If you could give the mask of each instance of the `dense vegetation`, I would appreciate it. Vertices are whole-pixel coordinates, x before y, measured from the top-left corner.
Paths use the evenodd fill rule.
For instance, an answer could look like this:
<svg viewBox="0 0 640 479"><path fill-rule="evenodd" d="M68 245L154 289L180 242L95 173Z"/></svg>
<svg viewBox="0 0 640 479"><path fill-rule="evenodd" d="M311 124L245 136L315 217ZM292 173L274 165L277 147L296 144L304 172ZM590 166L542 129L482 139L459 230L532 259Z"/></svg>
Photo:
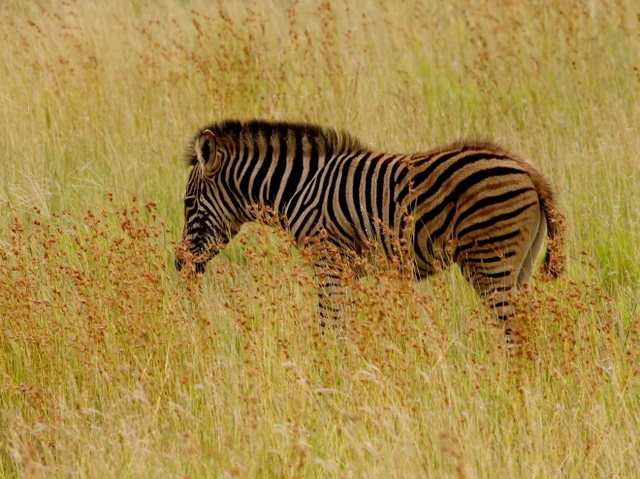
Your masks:
<svg viewBox="0 0 640 479"><path fill-rule="evenodd" d="M511 2L502 0L358 2L164 0L33 2L4 0L0 8L0 477L229 477L545 477L634 476L640 467L640 306L640 74L637 5L632 0ZM419 284L388 270L351 282L344 337L319 334L309 267L284 233L260 224L245 227L197 284L179 276L171 263L181 231L182 193L187 173L179 159L190 136L203 124L225 118L255 118L315 122L349 131L374 148L390 151L420 151L462 137L487 137L531 159L551 179L566 217L567 272L558 281L535 280L523 300L518 320L522 349L514 358L505 352L503 334L455 268Z"/></svg>

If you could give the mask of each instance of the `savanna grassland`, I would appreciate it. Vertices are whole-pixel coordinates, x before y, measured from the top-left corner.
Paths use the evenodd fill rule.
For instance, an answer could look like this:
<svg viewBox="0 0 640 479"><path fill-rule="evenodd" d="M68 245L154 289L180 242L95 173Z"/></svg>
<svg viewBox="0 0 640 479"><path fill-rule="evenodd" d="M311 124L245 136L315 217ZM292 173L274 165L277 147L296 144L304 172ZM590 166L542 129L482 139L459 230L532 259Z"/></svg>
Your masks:
<svg viewBox="0 0 640 479"><path fill-rule="evenodd" d="M0 1L0 477L635 477L640 468L640 10L633 0L450 1L336 2L162 0L154 1ZM463 137L487 137L530 158L551 180L566 218L566 272L556 282L537 278L523 299L518 323L521 345L518 355L505 352L504 335L455 268L419 284L386 270L351 282L343 338L319 334L311 274L306 262L284 233L259 224L245 226L197 285L174 272L172 259L182 228L182 191L188 174L180 159L189 138L205 123L228 118L253 118L315 122L349 131L377 150L420 151Z"/></svg>

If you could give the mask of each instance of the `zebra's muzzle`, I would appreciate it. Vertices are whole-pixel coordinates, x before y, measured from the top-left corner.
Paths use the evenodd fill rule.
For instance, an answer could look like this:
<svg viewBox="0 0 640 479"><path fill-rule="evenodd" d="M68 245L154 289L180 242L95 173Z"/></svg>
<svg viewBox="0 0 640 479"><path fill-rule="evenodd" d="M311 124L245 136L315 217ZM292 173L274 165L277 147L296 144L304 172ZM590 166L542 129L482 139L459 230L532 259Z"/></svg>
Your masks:
<svg viewBox="0 0 640 479"><path fill-rule="evenodd" d="M187 243L178 248L176 252L174 265L177 271L187 270L192 274L200 275L204 274L207 261L211 258L200 255L195 255L187 248L191 245Z"/></svg>
<svg viewBox="0 0 640 479"><path fill-rule="evenodd" d="M180 272L184 269L190 268L192 269L191 273L193 274L200 275L204 274L206 267L206 262L204 261L199 262L189 261L184 261L176 257L175 264L174 262L176 270Z"/></svg>

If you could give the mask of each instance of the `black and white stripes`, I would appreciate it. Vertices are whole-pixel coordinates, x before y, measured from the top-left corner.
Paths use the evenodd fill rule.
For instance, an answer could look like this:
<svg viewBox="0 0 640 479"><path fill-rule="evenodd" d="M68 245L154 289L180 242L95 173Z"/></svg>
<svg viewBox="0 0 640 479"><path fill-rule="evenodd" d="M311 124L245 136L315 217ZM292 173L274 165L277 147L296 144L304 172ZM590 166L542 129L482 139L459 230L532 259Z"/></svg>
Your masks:
<svg viewBox="0 0 640 479"><path fill-rule="evenodd" d="M336 255L355 255L381 248L388 257L395 257L401 242L408 244L415 264L416 277L424 277L453 262L457 263L468 280L500 318L506 319L513 314L509 292L528 281L546 233L553 240L557 235L553 195L547 182L531 163L489 142L462 141L424 153L406 155L373 152L349 135L313 125L254 121L247 122L229 121L208 126L195 136L184 158L192 168L185 195L184 251L178 254L176 265L180 268L186 260L194 262L198 271L204 271L204 264L226 244L244 222L254 220L254 206L273 208L286 219L285 224L299 245L307 247L316 255L316 273L320 295L319 314L326 320L338 318L343 264Z"/></svg>

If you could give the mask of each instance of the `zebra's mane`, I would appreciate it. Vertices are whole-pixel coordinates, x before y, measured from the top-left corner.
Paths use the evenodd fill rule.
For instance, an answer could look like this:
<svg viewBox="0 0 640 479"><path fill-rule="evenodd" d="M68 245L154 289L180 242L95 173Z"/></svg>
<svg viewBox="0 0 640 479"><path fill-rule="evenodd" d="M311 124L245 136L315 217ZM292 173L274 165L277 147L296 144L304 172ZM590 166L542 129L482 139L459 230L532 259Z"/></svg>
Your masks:
<svg viewBox="0 0 640 479"><path fill-rule="evenodd" d="M274 135L284 137L291 133L304 136L318 144L324 144L326 148L338 153L348 152L353 153L371 151L360 140L344 131L339 131L313 124L289 122L268 121L255 119L250 121L228 120L211 124L201 129L191 140L185 152L183 159L187 167L197 164L197 156L195 148L196 141L204 131L210 130L216 139L224 143L228 142L249 141L260 138L269 138Z"/></svg>

